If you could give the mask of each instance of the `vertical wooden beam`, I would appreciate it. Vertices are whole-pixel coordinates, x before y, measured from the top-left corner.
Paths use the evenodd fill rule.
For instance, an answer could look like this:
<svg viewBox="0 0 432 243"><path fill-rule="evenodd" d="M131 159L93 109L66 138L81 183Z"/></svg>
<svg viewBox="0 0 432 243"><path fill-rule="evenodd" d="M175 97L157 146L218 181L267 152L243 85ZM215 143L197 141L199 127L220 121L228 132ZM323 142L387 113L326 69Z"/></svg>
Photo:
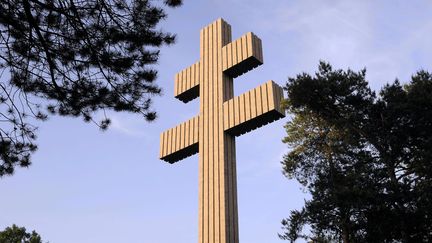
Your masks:
<svg viewBox="0 0 432 243"><path fill-rule="evenodd" d="M204 123L203 115L204 105L204 88L205 84L204 75L204 55L205 33L205 29L201 29L200 34L200 68L199 73L201 83L200 86L200 107L199 118L200 116L199 123L199 162L198 167L199 173L198 171L199 176L198 195L199 200L198 205L198 233L199 243L204 243L204 212L203 214L204 206L204 153L203 155L204 149L204 141L203 137Z"/></svg>

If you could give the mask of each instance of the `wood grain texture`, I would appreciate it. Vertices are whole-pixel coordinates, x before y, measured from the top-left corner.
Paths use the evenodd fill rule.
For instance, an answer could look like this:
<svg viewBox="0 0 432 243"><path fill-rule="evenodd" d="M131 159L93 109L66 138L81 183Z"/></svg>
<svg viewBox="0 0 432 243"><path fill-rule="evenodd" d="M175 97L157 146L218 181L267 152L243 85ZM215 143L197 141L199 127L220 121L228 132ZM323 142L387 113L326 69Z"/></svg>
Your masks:
<svg viewBox="0 0 432 243"><path fill-rule="evenodd" d="M238 76L262 64L262 49L261 40L251 32L244 35L235 41L231 41L231 26L221 18L200 30L200 60L175 75L174 96L185 103L195 98L200 97L200 107L198 115L183 123L162 133L160 137L160 150L159 155L162 160L173 163L195 153L199 152L198 221L198 243L239 243L237 188L235 148L235 137L284 116L284 112L279 104L283 97L282 89L272 81L266 83L234 98L233 79Z"/></svg>

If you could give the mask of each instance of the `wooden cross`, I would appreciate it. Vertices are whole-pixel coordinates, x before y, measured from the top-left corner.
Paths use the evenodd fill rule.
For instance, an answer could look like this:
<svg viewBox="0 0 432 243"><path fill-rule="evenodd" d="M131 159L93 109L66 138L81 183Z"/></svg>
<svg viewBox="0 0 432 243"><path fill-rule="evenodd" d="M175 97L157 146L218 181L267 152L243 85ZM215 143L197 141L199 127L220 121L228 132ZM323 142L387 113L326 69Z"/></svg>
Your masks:
<svg viewBox="0 0 432 243"><path fill-rule="evenodd" d="M218 20L203 28L200 33L200 60L191 66L176 74L175 79L175 97L186 103L195 98L200 97L200 114L181 124L162 133L160 141L160 159L173 163L193 154L199 152L199 243L239 243L237 200L235 144L235 137L285 116L284 110L280 108L280 103L283 98L282 88L271 81L233 98L233 78L238 76L262 64L263 58L261 40L251 32L232 42L231 41L231 26L222 19Z"/></svg>

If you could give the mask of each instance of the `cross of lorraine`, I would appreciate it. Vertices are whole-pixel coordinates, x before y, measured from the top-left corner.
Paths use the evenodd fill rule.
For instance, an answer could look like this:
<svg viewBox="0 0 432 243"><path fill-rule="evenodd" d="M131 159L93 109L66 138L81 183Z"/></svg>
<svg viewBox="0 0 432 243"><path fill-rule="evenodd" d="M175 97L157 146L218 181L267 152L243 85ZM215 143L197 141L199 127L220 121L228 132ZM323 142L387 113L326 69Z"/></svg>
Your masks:
<svg viewBox="0 0 432 243"><path fill-rule="evenodd" d="M285 112L280 106L283 95L282 88L271 80L234 98L233 79L263 63L263 56L261 40L251 32L244 35L235 41L231 41L231 26L221 18L200 30L200 60L175 75L175 97L186 103L198 97L200 98L200 107L199 114L191 119L163 132L160 139L160 159L172 163L199 152L199 216L198 243L239 243L236 173L235 137L262 126L285 116Z"/></svg>

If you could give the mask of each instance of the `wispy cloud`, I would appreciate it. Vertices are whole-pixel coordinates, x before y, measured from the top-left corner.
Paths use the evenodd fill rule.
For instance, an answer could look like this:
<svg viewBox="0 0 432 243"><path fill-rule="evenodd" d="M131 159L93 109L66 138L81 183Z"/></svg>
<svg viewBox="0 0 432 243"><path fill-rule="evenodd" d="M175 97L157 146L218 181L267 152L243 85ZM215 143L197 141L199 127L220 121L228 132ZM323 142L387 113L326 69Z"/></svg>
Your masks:
<svg viewBox="0 0 432 243"><path fill-rule="evenodd" d="M148 127L149 123L141 116L138 114L129 114L121 113L107 112L106 117L110 119L111 122L108 130L125 136L134 137L144 138L149 137L152 132ZM99 114L96 117L100 120L105 119L105 115Z"/></svg>
<svg viewBox="0 0 432 243"><path fill-rule="evenodd" d="M314 71L319 59L328 61L336 67L341 68L349 67L357 70L366 67L368 71L368 78L371 82L373 88L380 88L383 83L390 82L397 77L406 82L412 74L421 68L432 69L431 63L426 59L432 55L432 31L432 18L427 17L432 9L432 4L425 1L404 2L400 1L395 2L359 1L319 1L306 0L302 1L278 1L267 6L253 0L246 11L261 17L253 19L253 25L267 33L273 33L274 38L272 42L278 46L280 55L289 55L291 60L295 60L292 69L309 72Z"/></svg>

